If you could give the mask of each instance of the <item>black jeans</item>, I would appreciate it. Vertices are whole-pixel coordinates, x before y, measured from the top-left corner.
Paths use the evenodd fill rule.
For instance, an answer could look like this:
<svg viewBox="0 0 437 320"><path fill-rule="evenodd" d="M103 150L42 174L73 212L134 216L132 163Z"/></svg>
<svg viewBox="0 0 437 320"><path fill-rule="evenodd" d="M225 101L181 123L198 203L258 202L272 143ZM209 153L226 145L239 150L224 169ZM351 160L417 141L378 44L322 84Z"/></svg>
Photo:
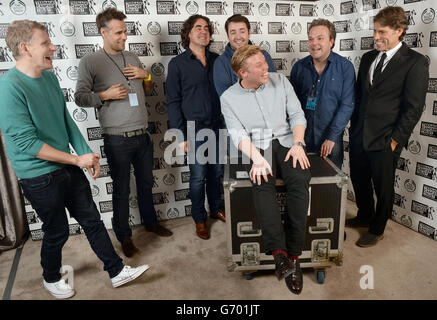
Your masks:
<svg viewBox="0 0 437 320"><path fill-rule="evenodd" d="M309 169L302 170L298 162L294 169L292 157L287 162L283 162L290 148L283 147L277 140L273 140L272 145L270 146L272 154L272 163L270 163L274 176L268 176L268 183L262 179L262 185L252 184L254 202L257 214L261 226L266 254L270 254L274 250L282 249L293 255L297 256L301 255L304 247L306 222L309 204L309 186L311 174ZM276 177L278 169L285 184L287 192L287 213L284 218L284 226L282 225L281 216L276 198ZM251 165L246 166L249 172ZM263 151L262 153L270 152L270 150Z"/></svg>
<svg viewBox="0 0 437 320"><path fill-rule="evenodd" d="M71 217L75 219L83 229L93 250L104 265L104 270L108 272L111 278L117 275L124 267L122 260L116 253L93 200L89 183L82 170L74 166L65 166L64 168L33 178L19 180L25 196L29 201L43 223L42 228L44 233L41 251L41 263L43 270L43 277L48 283L56 282L61 279L60 269L62 265L62 248L69 236L69 227L65 209L67 208Z"/></svg>
<svg viewBox="0 0 437 320"><path fill-rule="evenodd" d="M113 181L113 192L112 199L114 212L112 222L114 231L118 240L121 242L126 238L131 238L132 232L129 223L129 204L130 186L131 164L133 165L136 184L139 210L142 222L145 226L150 227L158 223L156 213L153 202L152 190L154 178L152 173L153 165L153 144L148 133L141 135L127 138L127 137L112 135L104 135L104 150L107 157L111 177Z"/></svg>
<svg viewBox="0 0 437 320"><path fill-rule="evenodd" d="M351 148L350 157L350 174L355 194L358 210L357 217L370 221L369 232L376 235L383 235L386 224L392 213L394 197L394 188L395 172L402 148L398 146L393 152L390 147L379 151L364 151L361 146ZM376 210L373 196L374 190L377 198Z"/></svg>

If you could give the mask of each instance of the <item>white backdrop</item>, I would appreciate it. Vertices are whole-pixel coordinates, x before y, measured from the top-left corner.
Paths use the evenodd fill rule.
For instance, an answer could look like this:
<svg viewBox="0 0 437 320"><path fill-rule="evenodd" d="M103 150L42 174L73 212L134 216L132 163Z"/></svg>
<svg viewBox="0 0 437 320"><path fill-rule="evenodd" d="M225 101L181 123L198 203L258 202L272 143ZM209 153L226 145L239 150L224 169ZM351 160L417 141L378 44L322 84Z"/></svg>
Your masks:
<svg viewBox="0 0 437 320"><path fill-rule="evenodd" d="M429 88L423 114L412 135L408 150L403 150L396 175L395 189L396 193L393 219L435 240L437 223L434 219L437 197L437 26L434 0L321 0L316 2L300 1L265 1L143 0L4 0L0 2L0 76L14 65L13 57L4 40L9 22L19 19L31 19L44 23L53 42L57 47L53 71L57 76L66 97L68 109L93 151L102 155L102 174L96 181L90 180L94 198L106 227L111 228L112 204L111 200L112 184L103 150L103 142L96 112L92 109L78 108L73 101L79 61L82 56L102 47L102 38L98 35L94 15L110 5L126 13L128 29L127 49L136 52L147 70L152 71L154 86L153 92L146 98L149 115L149 124L154 142L155 182L153 190L155 206L161 220L170 219L190 215L191 207L188 192L189 171L187 166L168 166L163 159L163 152L168 143L162 139L168 127L164 89L164 84L169 60L182 51L179 34L182 22L192 14L208 15L214 26L212 50L221 54L227 42L224 26L226 19L235 12L247 15L251 24L253 42L269 51L279 72L289 76L292 65L299 59L307 55L307 26L314 18L323 17L334 22L338 32L334 51L348 58L358 68L362 54L373 48L372 28L373 18L380 9L388 5L400 5L408 12L410 25L405 40L407 44L428 57L430 62L430 73ZM42 239L41 222L26 200L26 209L33 240ZM134 176L132 174L130 204L130 223L134 225L140 222L137 204ZM83 232L74 220L70 218L71 234ZM348 145L346 141L344 170L348 172ZM349 192L349 198L353 200L353 192Z"/></svg>

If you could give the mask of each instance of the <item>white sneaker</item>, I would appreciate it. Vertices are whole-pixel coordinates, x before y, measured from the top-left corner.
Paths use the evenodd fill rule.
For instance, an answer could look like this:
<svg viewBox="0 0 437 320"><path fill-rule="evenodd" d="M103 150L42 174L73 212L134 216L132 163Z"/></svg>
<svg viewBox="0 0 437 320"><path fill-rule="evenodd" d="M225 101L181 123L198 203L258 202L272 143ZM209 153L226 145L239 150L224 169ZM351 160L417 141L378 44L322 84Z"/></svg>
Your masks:
<svg viewBox="0 0 437 320"><path fill-rule="evenodd" d="M51 295L58 299L66 299L71 297L74 296L75 292L71 287L69 284L68 285L62 277L58 282L53 283L49 283L44 280L43 279L43 284L45 288L49 291Z"/></svg>
<svg viewBox="0 0 437 320"><path fill-rule="evenodd" d="M149 265L141 265L141 266L134 268L129 267L131 266L125 266L119 274L111 279L113 286L114 287L118 287L135 279L138 277L147 270L149 269Z"/></svg>

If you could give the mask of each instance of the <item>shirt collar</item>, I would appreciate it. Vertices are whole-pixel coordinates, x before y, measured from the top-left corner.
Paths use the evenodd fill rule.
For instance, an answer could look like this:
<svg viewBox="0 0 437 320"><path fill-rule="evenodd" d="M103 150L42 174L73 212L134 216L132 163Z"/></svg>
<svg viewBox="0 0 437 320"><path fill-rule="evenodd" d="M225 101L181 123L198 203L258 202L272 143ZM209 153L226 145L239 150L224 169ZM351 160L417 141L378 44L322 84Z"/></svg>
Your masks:
<svg viewBox="0 0 437 320"><path fill-rule="evenodd" d="M255 92L264 90L265 86L271 81L269 77L269 81L265 84L261 84L257 89L246 89L241 86L241 80L242 79L238 78L237 85L240 90L246 92Z"/></svg>
<svg viewBox="0 0 437 320"><path fill-rule="evenodd" d="M391 59L398 51L402 46L402 40L401 42L400 42L393 48L387 51L385 51L386 54L386 58L385 61L387 61ZM384 51L380 51L378 55L378 57L379 59L382 55L385 52Z"/></svg>

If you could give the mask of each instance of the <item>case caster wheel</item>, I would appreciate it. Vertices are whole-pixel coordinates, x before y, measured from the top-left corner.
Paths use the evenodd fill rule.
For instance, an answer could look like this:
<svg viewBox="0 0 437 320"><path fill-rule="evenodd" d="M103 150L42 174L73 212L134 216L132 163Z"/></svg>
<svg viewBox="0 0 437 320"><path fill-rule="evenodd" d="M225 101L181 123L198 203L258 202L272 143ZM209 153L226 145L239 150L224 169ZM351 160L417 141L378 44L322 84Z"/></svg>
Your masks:
<svg viewBox="0 0 437 320"><path fill-rule="evenodd" d="M251 273L244 273L244 276L246 280L252 280L253 278L253 274Z"/></svg>
<svg viewBox="0 0 437 320"><path fill-rule="evenodd" d="M320 284L324 284L325 278L325 270L316 270L317 283L318 282Z"/></svg>

